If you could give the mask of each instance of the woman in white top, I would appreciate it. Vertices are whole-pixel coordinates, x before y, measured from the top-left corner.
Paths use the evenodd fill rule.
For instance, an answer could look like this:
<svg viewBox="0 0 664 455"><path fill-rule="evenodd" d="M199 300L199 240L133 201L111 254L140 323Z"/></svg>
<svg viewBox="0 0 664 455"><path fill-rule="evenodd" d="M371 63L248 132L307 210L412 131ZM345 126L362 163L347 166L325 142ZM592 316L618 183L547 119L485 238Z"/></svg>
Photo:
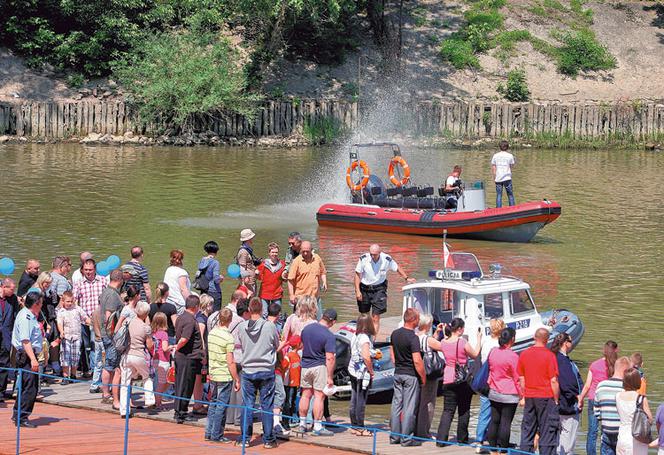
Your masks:
<svg viewBox="0 0 664 455"><path fill-rule="evenodd" d="M634 368L630 368L624 373L623 384L624 391L616 394L616 405L620 419L620 424L616 450L616 455L647 455L648 451L648 445L638 441L632 435L632 422L635 414L637 403L637 399L641 398L643 409L648 417L649 421L652 421L652 414L649 407L647 398L639 395L638 391L641 385L641 376L638 370Z"/></svg>
<svg viewBox="0 0 664 455"><path fill-rule="evenodd" d="M184 312L185 300L190 294L190 279L187 271L182 267L183 263L184 253L180 250L175 249L170 252L170 266L166 269L163 281L169 286L169 293L167 301L176 306L178 316Z"/></svg>
<svg viewBox="0 0 664 455"><path fill-rule="evenodd" d="M364 420L366 404L370 385L374 375L372 356L372 343L371 338L375 337L376 333L371 314L363 313L357 318L356 331L352 337L350 342L351 352L348 368L351 384L350 418L351 424L356 427L364 427ZM359 436L372 436L371 432L367 430L354 428L350 430L352 434Z"/></svg>
<svg viewBox="0 0 664 455"><path fill-rule="evenodd" d="M430 438L430 427L434 416L437 393L440 377L435 379L427 378L426 384L421 388L420 400L418 410L417 424L415 436L423 438ZM432 337L429 334L432 328L433 318L430 314L422 313L420 317L418 328L417 335L420 340L420 346L424 357L424 352L432 350L437 351L442 358L442 350L441 343L438 339L443 329L442 323L437 327L435 332Z"/></svg>
<svg viewBox="0 0 664 455"><path fill-rule="evenodd" d="M486 439L487 430L491 420L491 405L488 397L480 394L480 409L479 411L475 442L478 446L475 452L480 453L480 447ZM489 323L490 331L490 337L483 338L480 355L482 364L486 362L489 354L493 348L499 347L499 338L502 331L505 327L504 321L501 319L492 318Z"/></svg>

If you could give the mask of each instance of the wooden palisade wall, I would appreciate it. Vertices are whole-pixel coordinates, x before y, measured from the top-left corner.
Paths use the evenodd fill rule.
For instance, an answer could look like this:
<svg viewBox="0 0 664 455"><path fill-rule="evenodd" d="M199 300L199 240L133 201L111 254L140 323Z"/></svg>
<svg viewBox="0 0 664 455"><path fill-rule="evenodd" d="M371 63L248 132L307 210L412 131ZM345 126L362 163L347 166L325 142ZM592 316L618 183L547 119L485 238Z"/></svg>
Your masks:
<svg viewBox="0 0 664 455"><path fill-rule="evenodd" d="M664 134L664 105L645 102L602 104L517 103L474 101L425 101L389 107L392 121L385 121L385 134L395 133L430 136L442 135L461 138L504 137L533 134L568 135L575 138L585 139L606 137L610 135L630 135L640 139ZM123 102L81 102L71 103L44 103L0 104L0 134L39 138L65 139L72 137L83 137L91 133L121 135L127 132L150 135L155 128L141 126L136 117ZM260 106L253 121L236 114L221 114L198 119L194 123L194 131L211 131L222 137L239 137L286 136L300 131L305 123L324 118L334 118L341 125L349 129L360 127L364 116L362 105L356 102L325 100L288 100L284 101L267 101Z"/></svg>

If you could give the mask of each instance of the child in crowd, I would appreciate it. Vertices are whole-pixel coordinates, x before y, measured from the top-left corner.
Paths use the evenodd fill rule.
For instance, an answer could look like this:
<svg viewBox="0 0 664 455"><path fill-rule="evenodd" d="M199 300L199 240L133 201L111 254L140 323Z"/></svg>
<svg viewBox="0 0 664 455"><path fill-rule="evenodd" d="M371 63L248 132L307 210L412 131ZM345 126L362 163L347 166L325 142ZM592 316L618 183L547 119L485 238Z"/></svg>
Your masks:
<svg viewBox="0 0 664 455"><path fill-rule="evenodd" d="M160 409L162 404L163 394L168 388L167 374L170 366L170 349L167 330L168 326L167 317L163 312L156 312L153 317L151 324L152 334L154 342L154 352L152 358L152 364L156 377L156 382L155 408Z"/></svg>
<svg viewBox="0 0 664 455"><path fill-rule="evenodd" d="M302 348L301 343L300 335L293 335L289 337L286 347L282 350L284 354L281 366L283 373L283 381L285 394L285 398L283 406L283 415L281 422L285 434L289 434L291 425L297 425L297 422L288 418L298 415L296 404L298 390L300 385L301 367L301 356L298 350Z"/></svg>
<svg viewBox="0 0 664 455"><path fill-rule="evenodd" d="M639 395L646 396L647 387L645 374L643 370L643 363L644 363L642 354L639 352L635 352L630 356L630 360L632 364L633 368L635 368L639 373L641 377L641 385L638 391Z"/></svg>
<svg viewBox="0 0 664 455"><path fill-rule="evenodd" d="M61 301L62 306L57 313L57 323L61 339L60 360L65 381L69 378L76 378L76 369L80 359L81 345L81 337L82 323L90 324L90 319L84 311L79 306L74 303L74 298L71 291L66 291L62 294Z"/></svg>
<svg viewBox="0 0 664 455"><path fill-rule="evenodd" d="M252 272L243 270L241 273L240 282L236 290L239 290L245 293L247 297L245 298L250 299L254 296L255 292L255 282L252 276Z"/></svg>

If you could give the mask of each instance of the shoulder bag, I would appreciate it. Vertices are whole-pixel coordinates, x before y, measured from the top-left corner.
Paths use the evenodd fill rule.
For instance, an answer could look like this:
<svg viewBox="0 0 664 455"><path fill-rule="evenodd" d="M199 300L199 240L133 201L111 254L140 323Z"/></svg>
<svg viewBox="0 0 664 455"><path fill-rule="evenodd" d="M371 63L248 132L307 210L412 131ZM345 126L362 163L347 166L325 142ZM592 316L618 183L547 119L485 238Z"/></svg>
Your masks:
<svg viewBox="0 0 664 455"><path fill-rule="evenodd" d="M422 344L421 349L424 365L426 376L428 380L436 380L443 376L445 366L445 362L444 358L440 352L430 349L428 345L428 335L422 338Z"/></svg>
<svg viewBox="0 0 664 455"><path fill-rule="evenodd" d="M455 359L455 365L454 384L460 384L468 381L469 377L469 371L467 363L463 365L459 363L459 357L458 353L459 343L460 340L457 340L456 346Z"/></svg>
<svg viewBox="0 0 664 455"><path fill-rule="evenodd" d="M487 357L487 360L480 366L478 370L475 374L472 379L471 386L472 390L477 393L484 396L488 396L489 391L488 378L489 380L490 365L489 361L492 349ZM479 363L478 359L474 361Z"/></svg>
<svg viewBox="0 0 664 455"><path fill-rule="evenodd" d="M636 407L632 422L632 426L631 430L633 438L642 443L648 444L652 441L651 430L651 425L647 415L643 408L643 402L644 396L638 394L636 402Z"/></svg>

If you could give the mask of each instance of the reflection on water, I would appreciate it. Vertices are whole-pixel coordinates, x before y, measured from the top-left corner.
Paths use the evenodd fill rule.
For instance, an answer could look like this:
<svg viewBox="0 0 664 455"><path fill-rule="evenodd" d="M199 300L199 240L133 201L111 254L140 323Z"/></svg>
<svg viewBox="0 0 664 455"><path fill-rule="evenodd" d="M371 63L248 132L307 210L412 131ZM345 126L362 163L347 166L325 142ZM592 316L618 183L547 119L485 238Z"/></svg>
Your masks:
<svg viewBox="0 0 664 455"><path fill-rule="evenodd" d="M99 258L115 253L126 259L133 243L144 246L153 284L163 276L171 247L185 251L185 267L193 274L205 240L214 239L222 245L221 262L230 265L238 244L239 231L248 226L257 233L256 252L262 255L268 242L277 240L285 248L288 231L298 230L315 245L328 267L330 287L324 305L337 307L342 318L352 318L356 310L352 281L356 259L374 242L380 243L413 276L425 277L429 269L440 266L440 239L316 227L315 211L321 203L345 198L344 170L348 163L348 153L330 149L152 148L88 147L62 144L58 145L0 145L0 175L2 206L0 213L0 255L12 256L20 264L33 255L45 265L54 254L76 255L80 250L92 250ZM452 239L452 249L474 252L486 268L491 261L505 265L505 272L530 282L539 310L562 307L579 313L587 327L585 338L573 354L584 371L589 362L599 357L604 340L617 339L625 355L639 349L645 356L651 400L656 404L664 398L663 346L658 337L664 328L662 312L664 282L658 270L664 256L663 178L664 154L650 152L517 150L514 183L517 202L544 198L554 199L563 206L563 215L528 244L510 244ZM463 166L463 179L490 181L490 151L428 150L403 150L416 183L438 186L455 163ZM390 277L388 315L398 315L401 309L400 292L401 279L396 274ZM373 172L385 177L389 154L363 153ZM371 406L367 415L384 419L386 406ZM487 184L487 203L493 207L494 190ZM224 282L224 292L227 296L235 283Z"/></svg>

